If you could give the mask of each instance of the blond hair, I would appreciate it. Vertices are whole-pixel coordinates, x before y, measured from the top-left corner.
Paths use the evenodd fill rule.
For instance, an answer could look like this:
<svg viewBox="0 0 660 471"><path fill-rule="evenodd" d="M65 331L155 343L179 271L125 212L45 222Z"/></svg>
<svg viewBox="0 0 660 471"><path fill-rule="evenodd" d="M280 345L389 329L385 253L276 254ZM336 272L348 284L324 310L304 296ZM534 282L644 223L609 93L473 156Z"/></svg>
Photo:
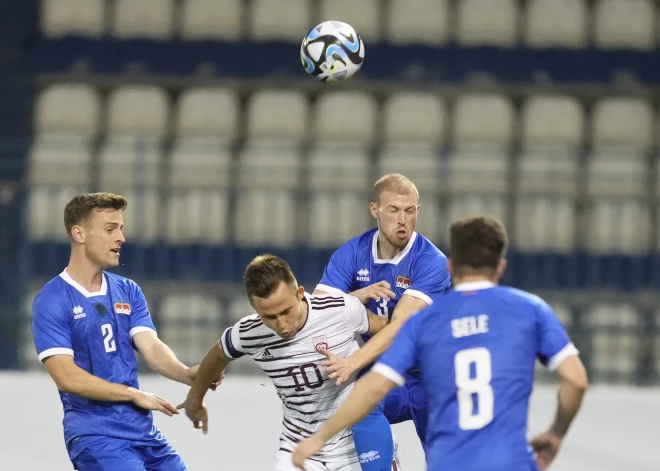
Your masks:
<svg viewBox="0 0 660 471"><path fill-rule="evenodd" d="M382 176L374 185L374 188L372 200L374 203L378 203L381 194L386 191L391 191L400 195L405 195L414 194L419 200L419 193L414 183L406 177L397 173L393 173Z"/></svg>

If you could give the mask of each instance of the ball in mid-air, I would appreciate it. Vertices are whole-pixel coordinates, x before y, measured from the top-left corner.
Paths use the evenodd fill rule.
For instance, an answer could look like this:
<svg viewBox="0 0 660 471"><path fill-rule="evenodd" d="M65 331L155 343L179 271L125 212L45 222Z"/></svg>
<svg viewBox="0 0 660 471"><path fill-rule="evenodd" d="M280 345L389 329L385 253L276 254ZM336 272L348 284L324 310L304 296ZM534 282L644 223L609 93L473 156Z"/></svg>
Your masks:
<svg viewBox="0 0 660 471"><path fill-rule="evenodd" d="M327 83L339 83L355 75L361 67L364 59L365 51L362 39L353 27L346 23L338 21L325 21L311 29L303 40L300 51L302 64L308 74L320 81Z"/></svg>

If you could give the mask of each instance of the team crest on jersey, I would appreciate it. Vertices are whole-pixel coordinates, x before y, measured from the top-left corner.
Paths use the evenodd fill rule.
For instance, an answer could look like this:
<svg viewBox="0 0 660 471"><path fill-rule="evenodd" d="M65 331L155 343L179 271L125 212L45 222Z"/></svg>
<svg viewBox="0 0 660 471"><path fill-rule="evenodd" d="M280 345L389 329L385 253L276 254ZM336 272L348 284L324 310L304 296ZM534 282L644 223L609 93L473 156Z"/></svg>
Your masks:
<svg viewBox="0 0 660 471"><path fill-rule="evenodd" d="M119 302L114 304L114 309L116 313L116 314L125 315L130 315L131 313L131 308L130 304L122 302Z"/></svg>
<svg viewBox="0 0 660 471"><path fill-rule="evenodd" d="M411 286L412 282L411 281L406 274L402 275L397 276L396 283L396 287L399 288L403 289L407 289Z"/></svg>
<svg viewBox="0 0 660 471"><path fill-rule="evenodd" d="M320 353L322 349L327 351L329 347L326 336L322 334L322 336L313 337L312 339L315 349Z"/></svg>

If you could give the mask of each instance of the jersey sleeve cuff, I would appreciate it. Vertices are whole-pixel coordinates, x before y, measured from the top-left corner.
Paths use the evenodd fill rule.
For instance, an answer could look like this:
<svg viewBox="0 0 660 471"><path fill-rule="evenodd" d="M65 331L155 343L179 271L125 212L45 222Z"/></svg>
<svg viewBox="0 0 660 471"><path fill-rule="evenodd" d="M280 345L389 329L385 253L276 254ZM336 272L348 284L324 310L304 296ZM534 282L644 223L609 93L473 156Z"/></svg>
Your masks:
<svg viewBox="0 0 660 471"><path fill-rule="evenodd" d="M554 371L567 357L579 355L579 351L574 345L573 343L570 343L567 345L550 359L547 366L549 370Z"/></svg>
<svg viewBox="0 0 660 471"><path fill-rule="evenodd" d="M41 361L51 356L60 355L69 355L73 357L74 353L72 349L59 347L57 348L52 348L45 350L38 355L38 360Z"/></svg>
<svg viewBox="0 0 660 471"><path fill-rule="evenodd" d="M385 377L395 383L396 385L401 386L405 385L405 380L403 376L397 372L391 367L383 363L376 363L370 370Z"/></svg>
<svg viewBox="0 0 660 471"><path fill-rule="evenodd" d="M314 291L319 290L320 290L325 292L329 294L338 295L340 296L347 293L345 293L339 289L328 285L321 284L317 284Z"/></svg>
<svg viewBox="0 0 660 471"><path fill-rule="evenodd" d="M408 290L404 291L403 295L409 295L422 300L424 301L430 306L433 302L431 298L423 292L411 289L406 289Z"/></svg>
<svg viewBox="0 0 660 471"><path fill-rule="evenodd" d="M129 332L129 334L131 338L135 336L137 334L143 332L152 332L156 334L155 330L149 327L143 326L139 326L132 328Z"/></svg>
<svg viewBox="0 0 660 471"><path fill-rule="evenodd" d="M233 327L230 327L225 330L220 339L222 348L225 355L228 359L233 360L238 359L246 354L242 352L235 347L232 338Z"/></svg>

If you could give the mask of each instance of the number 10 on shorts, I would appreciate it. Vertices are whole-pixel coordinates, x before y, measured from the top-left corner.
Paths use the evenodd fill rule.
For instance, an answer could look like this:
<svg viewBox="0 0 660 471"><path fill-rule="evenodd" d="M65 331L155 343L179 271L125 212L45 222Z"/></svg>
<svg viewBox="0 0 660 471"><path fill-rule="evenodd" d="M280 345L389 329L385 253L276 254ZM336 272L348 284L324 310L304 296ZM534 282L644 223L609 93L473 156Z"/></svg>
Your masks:
<svg viewBox="0 0 660 471"><path fill-rule="evenodd" d="M483 428L493 420L494 408L494 393L491 385L492 375L492 368L491 355L488 349L481 347L458 351L454 358L455 374L455 379L457 390L457 398L459 410L459 428L463 430L475 430ZM474 376L471 373L474 365Z"/></svg>

